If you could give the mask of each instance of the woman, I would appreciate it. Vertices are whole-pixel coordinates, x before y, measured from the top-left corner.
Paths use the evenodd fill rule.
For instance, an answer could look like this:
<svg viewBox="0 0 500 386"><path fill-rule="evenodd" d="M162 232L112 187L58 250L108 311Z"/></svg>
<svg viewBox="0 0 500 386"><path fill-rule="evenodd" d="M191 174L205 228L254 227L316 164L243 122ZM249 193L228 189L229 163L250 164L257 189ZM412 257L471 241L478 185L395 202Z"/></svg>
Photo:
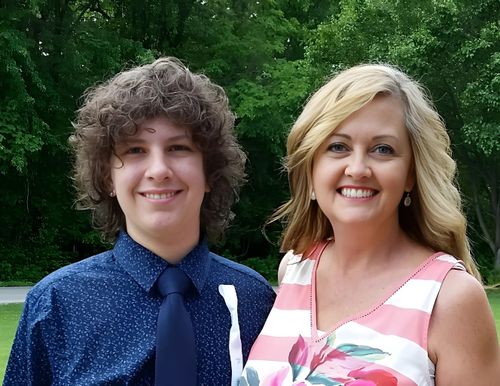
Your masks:
<svg viewBox="0 0 500 386"><path fill-rule="evenodd" d="M275 214L271 221L284 220L286 225L282 241L282 250L289 250L281 262L279 272L280 290L273 308L253 348L241 379L240 385L489 385L500 385L500 354L493 318L469 249L459 193L454 183L456 165L450 156L450 144L443 122L417 83L395 68L385 65L360 65L340 73L312 96L289 134L286 165L290 181L291 197Z"/></svg>
<svg viewBox="0 0 500 386"><path fill-rule="evenodd" d="M114 244L113 249L60 269L41 280L28 295L5 375L4 385L211 385L215 386L235 384L252 345L266 318L275 296L273 290L261 276L249 269L210 252L206 238L215 239L222 233L231 215L230 208L244 177L245 156L236 141L233 130L233 117L224 91L203 75L194 74L175 58L161 58L152 63L125 71L88 91L75 125L75 132L71 140L76 153L75 176L81 206L92 211L96 225ZM180 278L183 284L172 293L168 285ZM179 329L171 327L183 316ZM175 277L165 275L175 271Z"/></svg>

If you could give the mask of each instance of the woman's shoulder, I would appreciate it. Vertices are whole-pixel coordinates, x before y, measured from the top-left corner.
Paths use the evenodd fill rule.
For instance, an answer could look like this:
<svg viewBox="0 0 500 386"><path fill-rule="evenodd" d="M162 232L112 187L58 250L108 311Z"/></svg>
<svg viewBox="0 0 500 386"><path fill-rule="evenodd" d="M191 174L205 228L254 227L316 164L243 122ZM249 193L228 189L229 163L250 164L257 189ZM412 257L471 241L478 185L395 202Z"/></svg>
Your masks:
<svg viewBox="0 0 500 386"><path fill-rule="evenodd" d="M494 320L484 288L480 282L464 270L450 270L444 281L431 317L431 322L429 330L429 355L433 362L438 364L436 376L442 379L471 379L469 374L464 374L465 370L475 369L493 377L498 377L500 373L500 352ZM462 367L467 362L471 366ZM484 384L480 382L476 384Z"/></svg>
<svg viewBox="0 0 500 386"><path fill-rule="evenodd" d="M485 291L481 283L474 277L466 271L461 261L449 254L439 252L431 256L433 263L442 266L441 271L445 271L441 286L432 315L431 323L438 327L441 323L446 325L457 319L465 317L465 314L473 315L477 312L490 311L489 305ZM470 318L471 323L475 322L475 318Z"/></svg>
<svg viewBox="0 0 500 386"><path fill-rule="evenodd" d="M278 270L278 284L281 284L286 273L288 266L291 262L298 262L302 258L302 254L296 255L293 250L289 250L282 258L279 265Z"/></svg>
<svg viewBox="0 0 500 386"><path fill-rule="evenodd" d="M307 270L314 266L315 262L321 254L324 249L324 247L328 244L330 239L312 243L303 253L298 253L293 250L289 250L283 257L279 265L278 274L278 283L280 284L284 278L286 273L291 269L294 270Z"/></svg>
<svg viewBox="0 0 500 386"><path fill-rule="evenodd" d="M440 293L438 297L437 308L442 304L447 305L443 308L443 312L462 312L463 307L470 307L473 309L482 305L486 305L489 307L485 291L481 283L475 278L463 269L451 269L444 279ZM453 267L462 267L460 261L451 257L455 262ZM449 255L443 255L439 257L449 260Z"/></svg>

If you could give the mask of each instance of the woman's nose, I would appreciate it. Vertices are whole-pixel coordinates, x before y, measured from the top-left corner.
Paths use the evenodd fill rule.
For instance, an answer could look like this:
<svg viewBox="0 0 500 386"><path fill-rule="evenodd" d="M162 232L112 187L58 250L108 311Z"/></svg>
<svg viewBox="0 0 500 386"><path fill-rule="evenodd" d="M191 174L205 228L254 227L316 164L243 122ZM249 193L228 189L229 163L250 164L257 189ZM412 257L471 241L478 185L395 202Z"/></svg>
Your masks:
<svg viewBox="0 0 500 386"><path fill-rule="evenodd" d="M352 154L352 156L348 158L348 164L346 165L345 174L355 179L360 179L370 177L372 173L367 158L364 154Z"/></svg>

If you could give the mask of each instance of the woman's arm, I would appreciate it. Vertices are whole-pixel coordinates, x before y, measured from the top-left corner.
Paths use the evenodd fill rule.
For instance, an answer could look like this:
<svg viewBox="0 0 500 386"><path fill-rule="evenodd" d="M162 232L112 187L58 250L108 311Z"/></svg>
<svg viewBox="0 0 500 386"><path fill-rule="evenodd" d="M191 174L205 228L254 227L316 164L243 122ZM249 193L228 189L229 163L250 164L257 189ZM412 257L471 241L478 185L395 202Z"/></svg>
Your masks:
<svg viewBox="0 0 500 386"><path fill-rule="evenodd" d="M500 385L500 350L493 316L484 290L479 282L464 271L452 270L445 279L432 314L429 332L429 353L430 357L436 365L436 386L467 385L495 386Z"/></svg>

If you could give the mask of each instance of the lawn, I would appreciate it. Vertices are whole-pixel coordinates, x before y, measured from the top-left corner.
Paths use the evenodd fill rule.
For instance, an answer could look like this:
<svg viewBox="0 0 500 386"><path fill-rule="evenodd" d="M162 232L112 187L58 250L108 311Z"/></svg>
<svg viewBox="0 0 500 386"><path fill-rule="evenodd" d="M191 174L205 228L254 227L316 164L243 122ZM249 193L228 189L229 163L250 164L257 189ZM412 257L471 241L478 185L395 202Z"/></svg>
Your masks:
<svg viewBox="0 0 500 386"><path fill-rule="evenodd" d="M489 291L488 296L490 304L492 308L496 324L497 332L498 333L500 339L500 290L496 290L492 291Z"/></svg>
<svg viewBox="0 0 500 386"><path fill-rule="evenodd" d="M0 305L0 384L2 383L4 376L6 364L18 321L22 308L22 304L8 304L6 305ZM495 290L488 293L489 300L493 311L497 329L500 338L500 290Z"/></svg>
<svg viewBox="0 0 500 386"><path fill-rule="evenodd" d="M4 305L0 305L0 384L2 383L4 376L6 363L9 355L12 342L14 338L15 332L23 305L21 304L6 304Z"/></svg>

